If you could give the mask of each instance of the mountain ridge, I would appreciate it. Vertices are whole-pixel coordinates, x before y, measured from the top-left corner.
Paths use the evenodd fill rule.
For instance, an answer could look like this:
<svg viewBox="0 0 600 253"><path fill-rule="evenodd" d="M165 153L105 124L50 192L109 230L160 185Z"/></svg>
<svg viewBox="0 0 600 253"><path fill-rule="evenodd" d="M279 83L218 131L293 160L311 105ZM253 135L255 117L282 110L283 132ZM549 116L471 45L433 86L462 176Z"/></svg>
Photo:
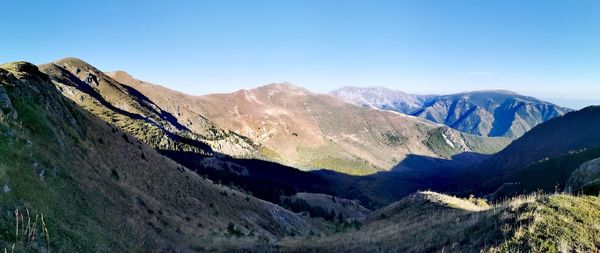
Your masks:
<svg viewBox="0 0 600 253"><path fill-rule="evenodd" d="M402 160L402 155L414 152L432 156L449 156L458 152L474 150L478 151L478 145L469 146L463 139L467 139L483 145L487 140L474 140L479 137L469 137L434 123L415 117L380 110L372 111L348 104L324 94L316 94L288 83L271 84L251 89L245 89L226 94L212 94L201 96L191 96L150 85L146 82L112 76L118 80L140 91L174 115L180 115L180 121L185 122L190 114L200 114L229 130L240 134L276 152L280 158L273 161L296 167L308 169L317 168L333 169L346 173L350 167L356 167L351 172L362 174L389 169ZM374 150L386 150L391 148L396 151L390 153L394 159L386 158L378 154ZM438 137L451 136L447 141L426 144L432 135ZM374 151L367 153L357 146L360 141L367 144L366 148ZM442 152L439 147L449 145L450 139L458 141ZM339 132L339 127L347 128L347 133ZM489 152L496 149L492 145L486 148ZM418 137L419 140L407 140ZM413 128L407 125L418 125Z"/></svg>
<svg viewBox="0 0 600 253"><path fill-rule="evenodd" d="M488 90L465 92L446 95L420 95L408 94L401 91L393 90L382 87L372 88L351 87L353 88L342 88L331 92L328 94L353 104L395 111L427 119L433 122L444 124L461 131L473 134L487 136L501 136L515 139L537 124L570 111L570 109L559 107L551 103L533 97L521 95L512 91L500 90Z"/></svg>

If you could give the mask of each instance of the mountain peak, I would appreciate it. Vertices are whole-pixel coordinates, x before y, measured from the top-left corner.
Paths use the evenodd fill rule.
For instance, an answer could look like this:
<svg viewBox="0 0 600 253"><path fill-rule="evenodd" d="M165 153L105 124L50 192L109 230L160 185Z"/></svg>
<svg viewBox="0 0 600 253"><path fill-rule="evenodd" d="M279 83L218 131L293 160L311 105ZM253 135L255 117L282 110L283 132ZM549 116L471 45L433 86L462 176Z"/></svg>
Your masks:
<svg viewBox="0 0 600 253"><path fill-rule="evenodd" d="M81 59L73 57L67 57L54 61L54 63L58 65L64 64L68 64L76 66L92 66L92 65L86 62Z"/></svg>
<svg viewBox="0 0 600 253"><path fill-rule="evenodd" d="M281 83L273 83L258 87L251 90L253 91L264 92L268 92L270 96L271 95L272 95L279 92L287 93L306 94L310 93L309 91L301 87L297 86L294 85L288 82L283 82Z"/></svg>
<svg viewBox="0 0 600 253"><path fill-rule="evenodd" d="M134 77L127 72L122 70L118 70L110 72L106 72L104 73L116 80L127 79L127 80L131 80L135 79Z"/></svg>
<svg viewBox="0 0 600 253"><path fill-rule="evenodd" d="M15 61L17 62L13 62L2 64L1 63L0 68L13 70L17 72L29 72L33 70L38 70L37 66L31 63L24 61Z"/></svg>
<svg viewBox="0 0 600 253"><path fill-rule="evenodd" d="M18 78L25 76L35 77L43 80L47 80L47 78L44 74L40 72L39 68L35 65L31 63L23 61L16 61L18 62L13 62L2 64L0 64L0 84L7 84L11 83L13 85L19 82L14 82L13 77L9 74L4 71L6 71L11 73Z"/></svg>

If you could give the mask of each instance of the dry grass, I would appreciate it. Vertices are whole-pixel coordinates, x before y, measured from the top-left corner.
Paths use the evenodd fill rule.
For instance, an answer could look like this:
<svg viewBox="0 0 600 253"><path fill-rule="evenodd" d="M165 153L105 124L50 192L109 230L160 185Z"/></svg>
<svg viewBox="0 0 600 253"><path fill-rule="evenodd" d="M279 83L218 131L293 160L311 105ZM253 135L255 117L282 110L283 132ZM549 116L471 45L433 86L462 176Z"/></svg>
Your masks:
<svg viewBox="0 0 600 253"><path fill-rule="evenodd" d="M283 240L280 244L281 250L300 252L367 252L478 252L482 251L499 252L588 252L600 249L600 197L586 196L571 196L563 194L545 195L535 193L509 199L500 203L490 205L474 198L461 199L433 192L422 192L410 196L385 208L378 210L365 219L361 229L334 234L329 234L308 238Z"/></svg>
<svg viewBox="0 0 600 253"><path fill-rule="evenodd" d="M36 213L35 216L31 215L29 210L27 207L24 212L17 209L14 212L14 234L10 239L4 242L4 252L15 252L15 250L19 251L27 249L40 251L47 251L50 247L50 236L43 213Z"/></svg>

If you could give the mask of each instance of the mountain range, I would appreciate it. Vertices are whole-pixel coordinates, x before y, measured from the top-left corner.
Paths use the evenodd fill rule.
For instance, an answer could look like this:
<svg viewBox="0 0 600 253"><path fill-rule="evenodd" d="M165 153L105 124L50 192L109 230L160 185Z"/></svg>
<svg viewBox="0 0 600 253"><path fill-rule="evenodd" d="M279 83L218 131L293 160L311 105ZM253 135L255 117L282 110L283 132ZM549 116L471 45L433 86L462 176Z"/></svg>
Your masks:
<svg viewBox="0 0 600 253"><path fill-rule="evenodd" d="M548 102L531 97L520 95L514 92L497 90L493 91L481 91L469 92L447 95L415 95L379 87L364 88L346 87L331 92L328 94L350 103L366 107L394 111L426 119L468 133L481 136L517 138L538 124L571 111L570 109L560 107Z"/></svg>
<svg viewBox="0 0 600 253"><path fill-rule="evenodd" d="M389 170L406 158L410 153L436 158L447 158L463 152L494 153L504 147L510 140L503 138L490 138L467 134L419 118L397 113L370 109L352 105L326 95L316 94L288 83L272 84L249 90L242 90L229 94L215 94L203 96L191 96L138 80L123 72L112 73L114 79L139 91L170 113L186 126L196 132L197 124L192 121L200 115L210 119L227 130L243 135L273 152L266 156L270 160L306 170L325 169L356 175L362 175ZM381 149L389 152L382 153Z"/></svg>
<svg viewBox="0 0 600 253"><path fill-rule="evenodd" d="M37 66L23 61L0 65L0 247L7 251L116 252L128 251L203 252L447 252L592 252L600 248L600 186L599 106L572 111L539 100L507 92L478 92L444 96L418 96L382 91L390 96L377 106L349 103L334 96L314 93L285 82L227 94L191 96L133 78L125 72L104 72L81 60L68 58ZM437 116L444 118L465 118L455 125L436 121ZM399 101L394 109L383 107L389 101Z"/></svg>

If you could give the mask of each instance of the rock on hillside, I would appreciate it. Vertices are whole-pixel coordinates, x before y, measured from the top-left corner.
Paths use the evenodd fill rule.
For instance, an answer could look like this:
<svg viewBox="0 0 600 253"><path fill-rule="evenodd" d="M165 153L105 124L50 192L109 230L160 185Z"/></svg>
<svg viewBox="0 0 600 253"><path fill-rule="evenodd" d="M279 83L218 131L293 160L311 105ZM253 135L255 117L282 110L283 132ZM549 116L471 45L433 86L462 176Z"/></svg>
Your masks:
<svg viewBox="0 0 600 253"><path fill-rule="evenodd" d="M587 162L581 165L578 169L573 172L566 183L566 187L571 189L573 192L577 192L582 191L588 193L597 194L600 190L600 158L598 158Z"/></svg>
<svg viewBox="0 0 600 253"><path fill-rule="evenodd" d="M446 125L461 131L477 135L493 137L498 136L513 138L517 138L538 124L563 114L571 110L531 97L523 96L513 92L505 91L483 91L469 92L447 95L414 95L379 87L363 88L348 87L333 91L329 94L352 104L394 111L415 116Z"/></svg>

